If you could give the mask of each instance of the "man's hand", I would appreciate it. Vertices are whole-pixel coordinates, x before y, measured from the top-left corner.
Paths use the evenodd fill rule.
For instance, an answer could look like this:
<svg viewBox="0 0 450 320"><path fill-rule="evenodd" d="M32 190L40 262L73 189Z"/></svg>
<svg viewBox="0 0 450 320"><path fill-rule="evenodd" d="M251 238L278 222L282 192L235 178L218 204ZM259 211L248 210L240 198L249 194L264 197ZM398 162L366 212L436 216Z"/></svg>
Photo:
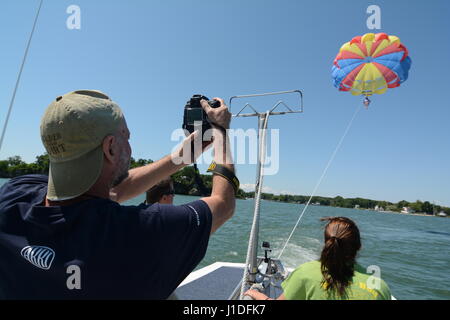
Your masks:
<svg viewBox="0 0 450 320"><path fill-rule="evenodd" d="M212 99L220 102L220 107L214 108L211 107L206 100L202 99L200 102L209 119L211 123L216 125L226 130L229 129L231 119L231 115L232 116L224 102L224 100L216 97Z"/></svg>
<svg viewBox="0 0 450 320"><path fill-rule="evenodd" d="M220 107L216 108L212 108L205 100L201 100L201 104L209 119L213 127L212 134L213 138L214 157L214 161L218 164L223 166L230 171L234 173L234 167L233 162L229 148L229 140L227 134L227 129L229 129L231 118L231 114L228 109L223 100L219 98L213 98L221 103ZM212 214L212 220L211 233L213 233L228 220L233 216L235 208L235 191L233 185L224 177L215 173L213 176L211 197L202 198L208 205ZM216 129L220 127L220 130Z"/></svg>

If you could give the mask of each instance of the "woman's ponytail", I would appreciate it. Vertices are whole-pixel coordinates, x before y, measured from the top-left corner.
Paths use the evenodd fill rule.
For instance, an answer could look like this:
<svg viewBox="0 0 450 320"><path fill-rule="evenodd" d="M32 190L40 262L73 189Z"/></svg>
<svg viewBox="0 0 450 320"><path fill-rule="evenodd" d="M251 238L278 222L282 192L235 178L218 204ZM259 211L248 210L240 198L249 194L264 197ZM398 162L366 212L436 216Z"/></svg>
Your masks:
<svg viewBox="0 0 450 320"><path fill-rule="evenodd" d="M344 217L336 217L334 218L325 218L320 220L325 221L329 221L325 228L324 237L325 243L321 253L320 261L321 263L321 270L323 277L322 286L329 292L335 291L341 296L343 296L347 287L350 283L354 273L354 266L357 253L361 246L359 230L353 221Z"/></svg>

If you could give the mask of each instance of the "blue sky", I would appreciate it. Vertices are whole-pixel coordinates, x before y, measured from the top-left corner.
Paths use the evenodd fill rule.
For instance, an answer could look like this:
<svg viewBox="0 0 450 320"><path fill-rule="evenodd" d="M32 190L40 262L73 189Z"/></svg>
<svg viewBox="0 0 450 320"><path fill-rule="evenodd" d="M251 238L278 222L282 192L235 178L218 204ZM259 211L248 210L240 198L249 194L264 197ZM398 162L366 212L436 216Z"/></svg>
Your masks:
<svg viewBox="0 0 450 320"><path fill-rule="evenodd" d="M335 90L330 77L332 62L341 45L355 36L374 31L366 28L367 7L373 3L381 7L382 29L375 31L397 35L408 48L413 62L409 79L400 87L379 96L374 96L369 110L361 110L317 193L324 196L363 197L380 200L427 200L450 206L450 146L448 85L450 41L450 3L446 1L235 1L128 1L46 0L44 4L0 155L1 159L17 154L30 163L44 151L39 134L40 119L47 105L57 96L78 89L99 89L110 95L123 109L130 129L134 157L157 159L170 152L174 145L170 138L172 131L181 125L183 106L193 93L202 93L210 97L219 96L227 100L233 95L300 89L304 92L305 113L299 115L272 117L269 127L280 129L280 172L264 180L269 191L302 194L311 193L355 109L363 99ZM0 58L0 120L3 124L34 16L39 0L2 1L0 13L0 36L2 43ZM66 26L66 8L73 3L81 7L81 30L69 30ZM238 176L243 184L254 184L255 165L238 165ZM257 126L256 119L234 119L232 128Z"/></svg>

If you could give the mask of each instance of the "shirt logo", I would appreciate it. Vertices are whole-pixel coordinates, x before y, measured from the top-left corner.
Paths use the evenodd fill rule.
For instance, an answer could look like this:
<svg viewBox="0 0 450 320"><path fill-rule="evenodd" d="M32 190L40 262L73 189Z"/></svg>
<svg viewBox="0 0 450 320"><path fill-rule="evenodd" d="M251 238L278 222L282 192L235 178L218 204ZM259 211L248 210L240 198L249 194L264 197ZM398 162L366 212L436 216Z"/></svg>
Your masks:
<svg viewBox="0 0 450 320"><path fill-rule="evenodd" d="M197 227L198 226L200 226L200 220L199 215L195 208L189 205L187 206L192 209L194 212L196 216Z"/></svg>
<svg viewBox="0 0 450 320"><path fill-rule="evenodd" d="M50 268L55 256L55 252L50 248L42 246L25 246L21 251L21 255L28 261L35 266L42 269L46 270L50 269Z"/></svg>

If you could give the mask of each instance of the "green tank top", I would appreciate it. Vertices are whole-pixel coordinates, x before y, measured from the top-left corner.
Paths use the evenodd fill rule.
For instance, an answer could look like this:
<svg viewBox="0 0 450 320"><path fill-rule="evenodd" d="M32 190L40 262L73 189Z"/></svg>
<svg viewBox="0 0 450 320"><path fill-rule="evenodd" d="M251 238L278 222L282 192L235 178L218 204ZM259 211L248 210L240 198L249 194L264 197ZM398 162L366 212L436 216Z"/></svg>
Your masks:
<svg viewBox="0 0 450 320"><path fill-rule="evenodd" d="M311 261L300 266L294 270L282 284L284 295L287 300L391 300L391 294L388 286L383 280L371 274L366 273L366 270L357 264L355 266L354 275L350 284L347 288L344 295L340 297L335 291L327 292L322 284L323 276L321 272L321 265L320 261Z"/></svg>

